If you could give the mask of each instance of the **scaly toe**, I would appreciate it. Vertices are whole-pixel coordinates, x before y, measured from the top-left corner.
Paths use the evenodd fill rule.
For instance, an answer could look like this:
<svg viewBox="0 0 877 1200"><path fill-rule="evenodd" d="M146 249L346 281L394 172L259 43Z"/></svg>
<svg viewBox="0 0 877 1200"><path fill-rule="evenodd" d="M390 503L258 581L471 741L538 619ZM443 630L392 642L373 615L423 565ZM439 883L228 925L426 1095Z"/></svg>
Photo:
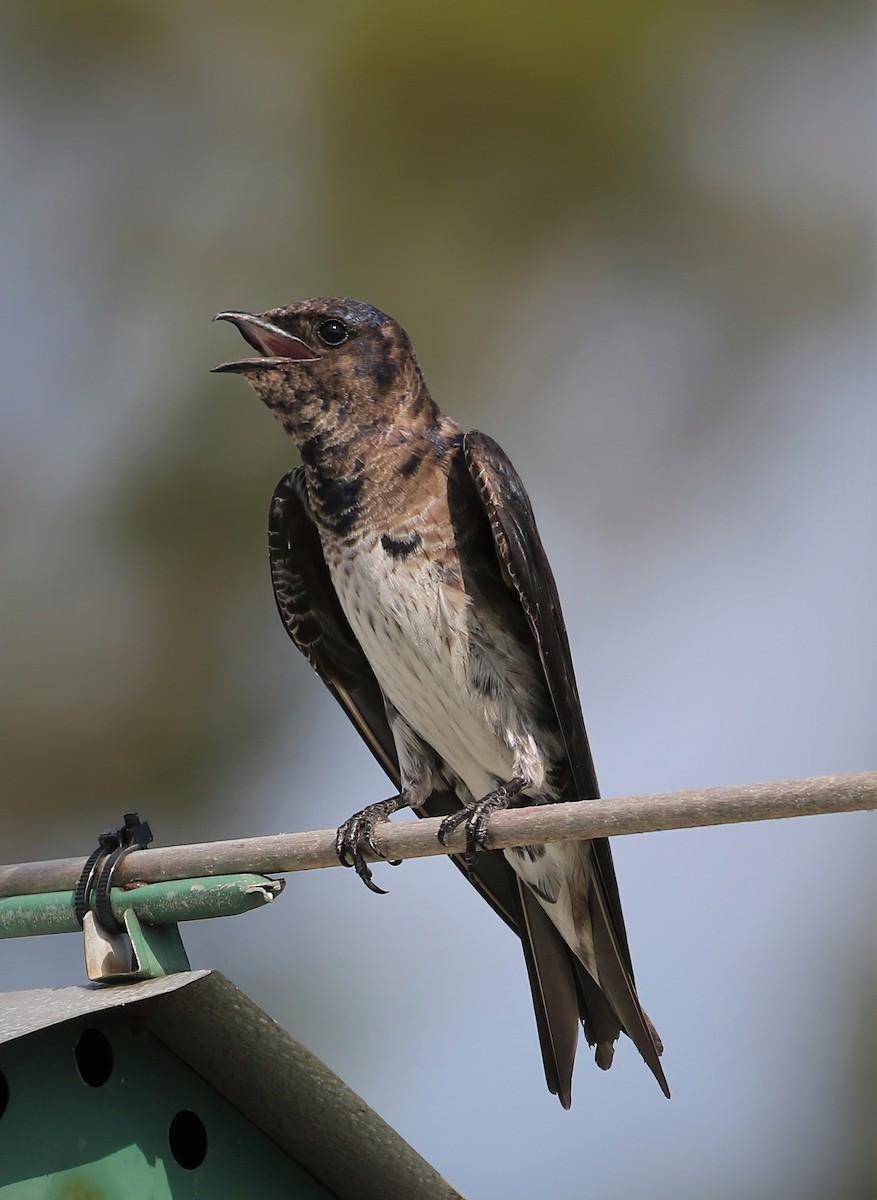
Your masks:
<svg viewBox="0 0 877 1200"><path fill-rule="evenodd" d="M447 841L450 836L468 816L468 810L464 808L444 818L439 827L437 835L439 842L443 845L447 845Z"/></svg>
<svg viewBox="0 0 877 1200"><path fill-rule="evenodd" d="M391 860L387 859L385 853L376 846L374 839L375 823L372 822L367 825L365 831L362 835L362 839L374 855L378 858L392 866L396 866L401 865L402 860Z"/></svg>
<svg viewBox="0 0 877 1200"><path fill-rule="evenodd" d="M374 837L376 826L389 820L389 813L399 808L398 797L370 806L355 814L336 830L335 851L341 865L354 868L358 876L369 889L379 894L386 894L384 890L374 884L371 870L365 858L366 849L379 859L385 860L385 856L375 843Z"/></svg>
<svg viewBox="0 0 877 1200"><path fill-rule="evenodd" d="M340 864L344 867L350 868L354 866L353 855L353 848L355 844L351 840L351 822L349 821L337 829L335 841L335 852Z"/></svg>

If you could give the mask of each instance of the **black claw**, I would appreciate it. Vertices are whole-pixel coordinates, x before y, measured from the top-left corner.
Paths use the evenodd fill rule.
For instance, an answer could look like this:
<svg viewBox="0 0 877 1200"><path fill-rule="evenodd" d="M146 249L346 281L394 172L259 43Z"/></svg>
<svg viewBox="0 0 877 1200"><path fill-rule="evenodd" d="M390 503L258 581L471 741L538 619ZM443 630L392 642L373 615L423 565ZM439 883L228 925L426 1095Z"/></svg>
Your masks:
<svg viewBox="0 0 877 1200"><path fill-rule="evenodd" d="M354 868L357 875L370 890L378 894L386 894L385 890L374 884L371 870L364 856L363 846L372 852L376 858L385 860L385 856L375 843L374 832L377 823L386 821L390 812L395 811L399 806L398 798L370 806L357 813L337 830L335 841L335 851L341 865ZM395 861L390 865L399 865L399 861Z"/></svg>
<svg viewBox="0 0 877 1200"><path fill-rule="evenodd" d="M471 869L475 864L476 855L479 850L487 850L487 836L489 819L493 812L507 807L525 785L524 781L515 779L482 799L446 817L440 825L437 836L442 845L447 845L447 839L459 825L465 821L466 825L466 846L463 856L465 864Z"/></svg>
<svg viewBox="0 0 877 1200"><path fill-rule="evenodd" d="M486 849L484 842L486 831L486 825L490 809L481 801L446 817L442 822L438 831L438 839L443 845L447 845L447 840L457 827L465 821L466 825L466 846L463 857L467 866L471 868L474 864L478 849Z"/></svg>
<svg viewBox="0 0 877 1200"><path fill-rule="evenodd" d="M478 849L477 828L477 818L473 816L466 822L466 847L464 857L466 863L470 868L474 866Z"/></svg>
<svg viewBox="0 0 877 1200"><path fill-rule="evenodd" d="M362 882L375 894L387 894L386 890L381 888L373 882L373 876L369 866L360 850L356 849L354 852L354 865L356 873Z"/></svg>
<svg viewBox="0 0 877 1200"><path fill-rule="evenodd" d="M348 860L349 823L338 828L336 835L335 842L335 850L336 854L341 866L349 868L353 866L353 862Z"/></svg>
<svg viewBox="0 0 877 1200"><path fill-rule="evenodd" d="M373 854L380 859L385 860L385 856L381 850L377 847L374 841L374 824L366 823L363 831L361 837Z"/></svg>
<svg viewBox="0 0 877 1200"><path fill-rule="evenodd" d="M438 839L442 845L447 845L447 841L449 837L454 831L466 818L468 814L468 810L464 808L457 812L445 817L440 826L437 835Z"/></svg>

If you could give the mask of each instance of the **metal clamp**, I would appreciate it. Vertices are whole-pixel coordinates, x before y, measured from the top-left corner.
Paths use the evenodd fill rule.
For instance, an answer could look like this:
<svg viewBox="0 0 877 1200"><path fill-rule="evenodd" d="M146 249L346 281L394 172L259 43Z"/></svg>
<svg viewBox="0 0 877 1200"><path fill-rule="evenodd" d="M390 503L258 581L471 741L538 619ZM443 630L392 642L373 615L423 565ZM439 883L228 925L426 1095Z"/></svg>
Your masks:
<svg viewBox="0 0 877 1200"><path fill-rule="evenodd" d="M74 891L74 912L78 924L82 929L86 913L92 908L92 894L94 890L94 909L101 923L111 932L119 932L122 927L113 915L109 898L109 893L113 875L119 862L128 852L138 849L144 849L154 840L148 821L141 821L137 813L125 813L123 826L115 829L110 828L99 835L98 846L87 859Z"/></svg>
<svg viewBox="0 0 877 1200"><path fill-rule="evenodd" d="M121 827L104 831L99 837L99 845L86 861L73 894L73 908L77 923L83 929L86 966L89 979L95 982L122 982L156 977L190 968L176 923L153 925L141 921L131 907L125 910L120 921L112 909L111 892L114 875L122 859L130 852L148 847L154 838L147 821L141 821L137 813L126 813Z"/></svg>

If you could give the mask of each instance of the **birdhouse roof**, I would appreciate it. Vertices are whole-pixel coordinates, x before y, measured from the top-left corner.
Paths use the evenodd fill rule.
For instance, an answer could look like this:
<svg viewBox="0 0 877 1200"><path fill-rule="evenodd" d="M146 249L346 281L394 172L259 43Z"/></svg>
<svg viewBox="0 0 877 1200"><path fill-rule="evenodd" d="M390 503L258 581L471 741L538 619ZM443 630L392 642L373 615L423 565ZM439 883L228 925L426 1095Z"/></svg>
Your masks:
<svg viewBox="0 0 877 1200"><path fill-rule="evenodd" d="M410 1200L459 1200L459 1194L353 1091L222 975L213 971L195 971L109 987L86 985L0 994L0 1043L10 1042L86 1016L98 1022L103 1013L135 1010L147 1029L340 1200Z"/></svg>

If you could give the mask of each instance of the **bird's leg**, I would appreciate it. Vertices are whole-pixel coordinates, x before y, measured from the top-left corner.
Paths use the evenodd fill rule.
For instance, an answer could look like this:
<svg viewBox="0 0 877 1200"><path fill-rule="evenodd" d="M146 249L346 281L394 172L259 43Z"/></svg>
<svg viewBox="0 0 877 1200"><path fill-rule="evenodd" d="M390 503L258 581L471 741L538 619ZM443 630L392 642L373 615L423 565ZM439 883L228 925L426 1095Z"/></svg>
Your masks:
<svg viewBox="0 0 877 1200"><path fill-rule="evenodd" d="M387 821L390 815L409 802L399 795L368 806L356 813L337 829L334 849L342 866L354 868L358 876L369 889L378 894L386 894L385 890L374 884L371 870L364 857L362 846L367 847L376 857L390 861L390 865L399 865L398 861L388 860L375 844L374 833L376 825Z"/></svg>
<svg viewBox="0 0 877 1200"><path fill-rule="evenodd" d="M516 776L481 799L469 804L444 819L439 827L438 839L445 846L450 835L462 822L466 823L466 845L464 859L468 867L474 866L476 851L487 849L486 840L489 817L495 811L507 808L529 784L529 780Z"/></svg>
<svg viewBox="0 0 877 1200"><path fill-rule="evenodd" d="M377 858L386 859L374 843L375 825L387 821L390 815L401 808L410 807L417 808L440 785L445 782L435 751L422 740L404 720L391 702L385 696L384 701L387 718L394 740L398 761L401 786L400 794L387 800L368 806L354 815L337 830L335 845L336 853L342 866L353 866L359 878L375 893L386 894L384 890L374 884L371 870L365 860L363 848L368 848Z"/></svg>

